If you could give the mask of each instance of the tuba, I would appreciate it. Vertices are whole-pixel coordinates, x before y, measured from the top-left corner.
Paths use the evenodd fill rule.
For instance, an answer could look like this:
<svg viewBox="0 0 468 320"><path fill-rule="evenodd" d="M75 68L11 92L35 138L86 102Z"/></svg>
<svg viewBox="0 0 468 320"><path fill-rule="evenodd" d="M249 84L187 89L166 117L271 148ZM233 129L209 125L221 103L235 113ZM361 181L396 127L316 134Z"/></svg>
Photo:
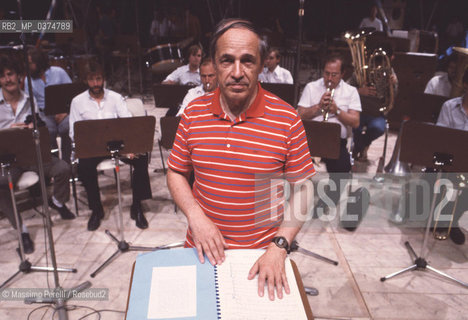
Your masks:
<svg viewBox="0 0 468 320"><path fill-rule="evenodd" d="M354 33L348 32L345 33L344 37L351 51L352 61L354 69L354 73L358 86L362 87L367 85L371 85L375 87L377 92L377 97L382 101L379 105L379 111L385 115L387 115L393 107L394 103L394 87L390 80L392 73L392 69L390 59L385 51L381 48L375 49L372 54L368 57L366 45L366 38L373 33L364 30L359 31Z"/></svg>

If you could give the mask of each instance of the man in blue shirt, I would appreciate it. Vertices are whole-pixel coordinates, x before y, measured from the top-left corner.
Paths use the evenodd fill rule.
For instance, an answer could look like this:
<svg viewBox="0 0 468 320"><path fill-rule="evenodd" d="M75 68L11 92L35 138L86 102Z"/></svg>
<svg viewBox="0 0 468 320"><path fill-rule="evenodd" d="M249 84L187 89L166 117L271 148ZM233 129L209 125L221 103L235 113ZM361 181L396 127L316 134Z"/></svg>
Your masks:
<svg viewBox="0 0 468 320"><path fill-rule="evenodd" d="M62 155L62 159L69 163L70 163L71 148L71 142L69 136L69 124L68 115L64 113L46 116L44 113L45 105L45 89L47 86L70 83L72 82L69 76L62 68L55 66L50 66L48 56L43 52L36 48L28 50L28 58L32 79L32 84L33 94L37 102L40 116L46 124L51 138L51 146L54 150L58 148L56 139L58 134L61 138ZM25 86L25 91L28 92L28 84L26 81Z"/></svg>

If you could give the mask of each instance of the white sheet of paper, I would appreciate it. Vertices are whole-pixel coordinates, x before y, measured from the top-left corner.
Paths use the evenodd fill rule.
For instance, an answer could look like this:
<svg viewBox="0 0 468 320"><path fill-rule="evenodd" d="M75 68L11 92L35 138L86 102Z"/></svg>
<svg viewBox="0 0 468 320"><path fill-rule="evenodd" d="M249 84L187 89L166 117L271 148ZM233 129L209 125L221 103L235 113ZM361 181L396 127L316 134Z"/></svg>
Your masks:
<svg viewBox="0 0 468 320"><path fill-rule="evenodd" d="M152 273L151 287L149 301L147 318L152 319L177 318L186 317L195 317L197 313L197 302L196 265L189 265L191 266L154 267Z"/></svg>

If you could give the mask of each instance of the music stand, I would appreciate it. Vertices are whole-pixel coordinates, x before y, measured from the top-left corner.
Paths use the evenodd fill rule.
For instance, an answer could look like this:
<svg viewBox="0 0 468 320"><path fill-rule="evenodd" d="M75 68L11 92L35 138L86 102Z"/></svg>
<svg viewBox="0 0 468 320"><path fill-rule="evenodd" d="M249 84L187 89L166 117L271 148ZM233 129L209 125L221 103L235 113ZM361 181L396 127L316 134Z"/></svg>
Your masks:
<svg viewBox="0 0 468 320"><path fill-rule="evenodd" d="M153 84L153 91L155 102L155 106L158 108L178 108L182 102L188 90L194 87L190 85L166 84Z"/></svg>
<svg viewBox="0 0 468 320"><path fill-rule="evenodd" d="M89 276L94 277L113 260L118 255L130 251L153 251L155 248L138 246L130 246L124 237L124 233L121 192L120 183L120 169L119 160L122 154L140 154L152 151L155 126L155 119L152 115L151 116L138 117L79 121L74 123L75 153L77 158L87 158L109 156L113 159L115 172L118 199L119 219L118 218L120 239L114 236L108 229L104 231L117 245L117 250Z"/></svg>
<svg viewBox="0 0 468 320"><path fill-rule="evenodd" d="M261 83L261 86L266 90L276 95L283 100L293 106L294 104L294 85L292 84L280 83Z"/></svg>
<svg viewBox="0 0 468 320"><path fill-rule="evenodd" d="M21 261L18 271L0 285L0 288L2 288L20 273L29 273L33 271L54 271L54 267L44 267L34 266L26 259L21 234L21 230L19 214L17 209L13 183L10 171L10 167L28 167L36 164L37 161L33 136L33 130L27 129L12 128L0 130L0 160L2 171L2 175L7 175L13 210L16 223L16 228L19 245L19 253ZM49 138L48 132L46 127L39 128L42 159L46 162L51 161ZM57 271L64 272L72 272L76 273L77 269L56 268Z"/></svg>
<svg viewBox="0 0 468 320"><path fill-rule="evenodd" d="M336 123L315 121L311 120L303 120L302 121L306 133L309 149L311 156L322 157L337 159L339 156L340 137L341 129L340 125ZM291 243L291 251L297 251L335 265L338 265L338 262L315 253L300 247L296 240Z"/></svg>
<svg viewBox="0 0 468 320"><path fill-rule="evenodd" d="M402 135L401 150L400 157L402 161L428 167L436 167L437 171L437 175L436 184L440 179L443 172L464 172L468 171L468 164L466 160L468 156L468 150L466 147L466 141L468 141L468 132L463 130L458 130L420 122L408 121L403 124ZM386 280L409 271L416 270L422 271L427 269L468 288L468 284L430 266L425 258L425 252L427 245L429 233L435 209L436 195L435 187L430 212L425 231L420 255L418 257L408 240L404 243L409 252L411 257L415 259L412 265L399 271L393 273L381 278L382 282Z"/></svg>
<svg viewBox="0 0 468 320"><path fill-rule="evenodd" d="M81 82L71 83L47 86L45 89L45 108L44 113L47 115L53 115L63 113L70 114L70 108L71 102L73 98L87 89L87 86ZM79 216L78 209L78 204L76 188L76 179L74 170L72 170L72 174L71 178L72 184L72 191L74 200L75 210L76 216Z"/></svg>
<svg viewBox="0 0 468 320"><path fill-rule="evenodd" d="M415 94L417 96L415 100L419 103L412 104L409 113L410 119L415 121L428 122L436 123L442 106L449 98L447 97L423 93Z"/></svg>

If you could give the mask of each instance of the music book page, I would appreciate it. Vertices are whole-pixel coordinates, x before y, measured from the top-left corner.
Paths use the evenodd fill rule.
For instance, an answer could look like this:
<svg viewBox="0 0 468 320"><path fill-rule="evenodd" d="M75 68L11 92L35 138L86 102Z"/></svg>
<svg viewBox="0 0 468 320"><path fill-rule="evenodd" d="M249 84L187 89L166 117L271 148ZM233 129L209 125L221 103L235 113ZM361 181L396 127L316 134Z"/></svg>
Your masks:
<svg viewBox="0 0 468 320"><path fill-rule="evenodd" d="M163 319L172 318L193 317L197 316L197 289L196 276L197 270L196 265L190 265L186 266L153 267L152 274L147 319Z"/></svg>
<svg viewBox="0 0 468 320"><path fill-rule="evenodd" d="M277 298L275 293L275 300L271 301L268 296L267 287L265 287L265 293L263 297L258 297L258 275L252 280L247 279L249 270L255 262L264 252L263 250L226 250L226 260L220 265L216 266L219 292L218 296L221 316L220 319L239 320L246 320L250 319L255 320L276 320L285 320L289 319L294 320L307 319L306 315L289 257L286 260L286 273L291 292L288 296L284 291L282 299Z"/></svg>

